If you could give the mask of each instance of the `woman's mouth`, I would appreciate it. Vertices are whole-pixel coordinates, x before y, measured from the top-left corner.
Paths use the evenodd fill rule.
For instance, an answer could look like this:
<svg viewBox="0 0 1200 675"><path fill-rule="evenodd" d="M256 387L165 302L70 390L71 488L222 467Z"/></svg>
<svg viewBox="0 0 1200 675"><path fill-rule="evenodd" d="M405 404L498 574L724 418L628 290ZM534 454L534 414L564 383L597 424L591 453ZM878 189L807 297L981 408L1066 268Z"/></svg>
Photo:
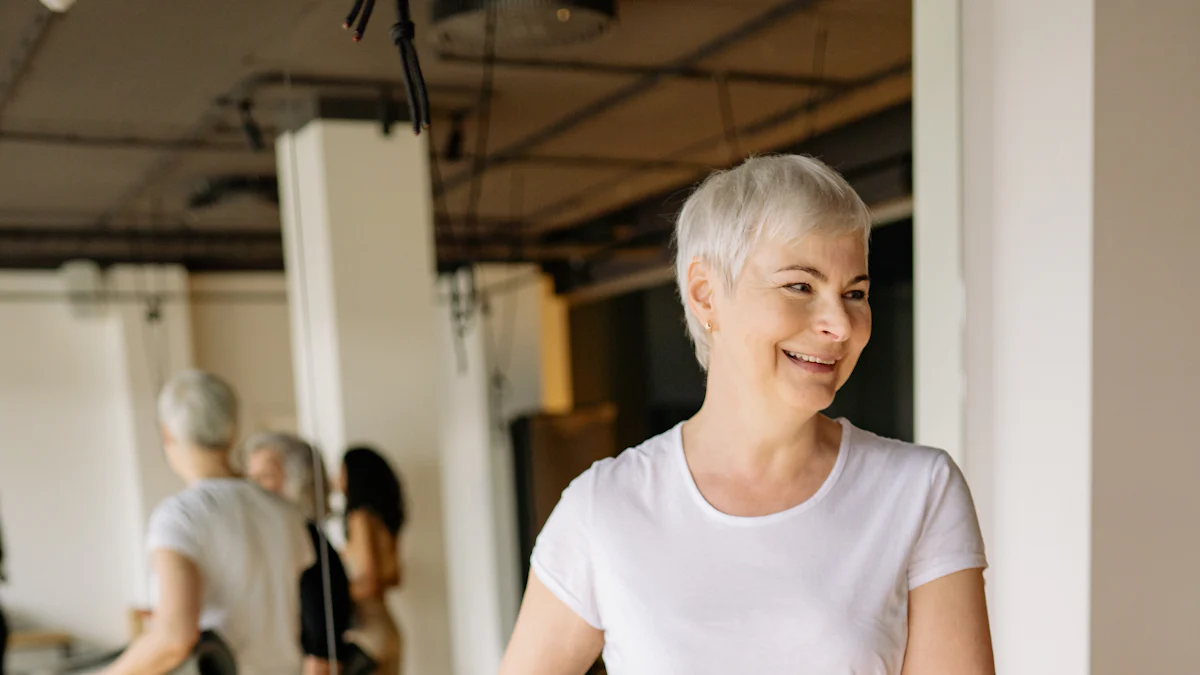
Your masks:
<svg viewBox="0 0 1200 675"><path fill-rule="evenodd" d="M815 373L832 373L838 359L828 356L814 355L784 350L784 354L794 363L807 371Z"/></svg>

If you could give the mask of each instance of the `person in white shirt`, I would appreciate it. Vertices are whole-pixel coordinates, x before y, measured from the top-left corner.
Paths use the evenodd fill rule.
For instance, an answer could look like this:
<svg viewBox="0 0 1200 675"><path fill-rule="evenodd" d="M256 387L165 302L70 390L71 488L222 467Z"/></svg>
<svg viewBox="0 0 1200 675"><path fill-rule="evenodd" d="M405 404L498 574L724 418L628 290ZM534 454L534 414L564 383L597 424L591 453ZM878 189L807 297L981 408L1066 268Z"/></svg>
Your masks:
<svg viewBox="0 0 1200 675"><path fill-rule="evenodd" d="M198 371L187 371L174 376L164 387L158 402L161 431L167 462L188 487L160 503L151 516L146 537L153 570L152 593L154 604L150 627L106 671L107 675L162 675L188 658L202 631L213 631L231 647L240 675L299 675L302 665L300 638L300 575L315 559L302 515L284 500L237 476L230 464L230 452L235 442L237 401L231 388L216 376Z"/></svg>
<svg viewBox="0 0 1200 675"><path fill-rule="evenodd" d="M843 178L814 158L785 155L751 158L734 169L712 175L689 198L677 219L677 281L698 360L707 371L705 402L697 415L669 432L596 464L570 484L542 530L533 551L528 589L500 671L504 675L583 674L601 653L609 675L653 674L726 675L730 673L832 675L993 675L994 668L982 573L987 564L973 501L962 475L946 452L882 438L822 414L852 371L871 334L867 256L871 219L868 209Z"/></svg>

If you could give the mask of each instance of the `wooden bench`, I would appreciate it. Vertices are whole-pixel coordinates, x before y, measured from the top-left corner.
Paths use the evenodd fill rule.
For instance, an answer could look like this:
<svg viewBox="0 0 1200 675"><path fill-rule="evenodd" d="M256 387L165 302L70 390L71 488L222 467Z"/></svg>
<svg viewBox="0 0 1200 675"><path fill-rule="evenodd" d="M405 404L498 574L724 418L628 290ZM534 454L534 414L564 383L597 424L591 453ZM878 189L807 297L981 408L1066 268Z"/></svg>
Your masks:
<svg viewBox="0 0 1200 675"><path fill-rule="evenodd" d="M64 657L68 657L72 654L73 638L69 633L56 631L36 630L13 631L8 637L7 647L9 651L58 649Z"/></svg>

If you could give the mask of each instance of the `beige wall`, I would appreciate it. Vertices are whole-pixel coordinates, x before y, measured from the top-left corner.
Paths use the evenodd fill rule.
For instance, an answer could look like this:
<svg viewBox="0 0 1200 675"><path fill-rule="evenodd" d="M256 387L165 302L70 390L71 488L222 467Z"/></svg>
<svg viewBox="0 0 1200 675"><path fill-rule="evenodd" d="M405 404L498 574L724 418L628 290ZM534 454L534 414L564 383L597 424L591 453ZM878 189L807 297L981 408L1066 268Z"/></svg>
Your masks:
<svg viewBox="0 0 1200 675"><path fill-rule="evenodd" d="M229 381L238 392L243 436L262 430L295 430L295 405L289 311L284 274L269 273L223 273L193 274L188 278L193 297L191 308L194 353L196 366L214 373Z"/></svg>
<svg viewBox="0 0 1200 675"><path fill-rule="evenodd" d="M1200 3L1190 0L1139 3L1096 1L1094 320L1093 350L1094 391L1092 613L1092 672L1098 675L1196 672L1200 663L1200 586L1194 578L1200 567L1200 452L1195 421L1200 373L1200 278L1196 274L1200 245L1200 218L1196 200L1200 175Z"/></svg>

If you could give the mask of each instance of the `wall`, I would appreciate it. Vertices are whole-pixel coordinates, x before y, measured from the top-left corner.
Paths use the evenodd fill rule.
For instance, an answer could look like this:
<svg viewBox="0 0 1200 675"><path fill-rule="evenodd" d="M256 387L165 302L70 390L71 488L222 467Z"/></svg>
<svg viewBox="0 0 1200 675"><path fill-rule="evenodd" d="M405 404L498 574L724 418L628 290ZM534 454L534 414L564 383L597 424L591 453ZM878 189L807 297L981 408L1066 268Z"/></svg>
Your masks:
<svg viewBox="0 0 1200 675"><path fill-rule="evenodd" d="M1089 671L1092 396L1092 95L1093 69L1092 0L992 0L963 3L963 225L967 299L966 358L967 406L965 459L983 521L992 569L988 582L999 672L1080 675Z"/></svg>
<svg viewBox="0 0 1200 675"><path fill-rule="evenodd" d="M89 319L74 318L61 298L31 302L0 301L0 405L0 496L9 582L0 594L6 611L110 647L126 639L126 612L139 596L140 512L137 496L137 472L128 401L118 394L125 389L122 327L113 312ZM57 274L49 273L0 273L2 292L22 291L59 294L62 290Z"/></svg>
<svg viewBox="0 0 1200 675"><path fill-rule="evenodd" d="M1194 420L1200 380L1200 355L1196 348L1200 327L1200 283L1194 273L1200 246L1200 228L1195 197L1200 178L1200 140L1196 127L1200 114L1200 64L1200 4L1189 0L1176 0L1145 5L1097 0L1095 20L1095 89L1094 330L1091 366L1095 373L1093 435L1092 672L1098 675L1195 672L1200 661L1200 643L1194 634L1200 623L1200 586L1193 580L1200 563L1200 489L1200 457Z"/></svg>
<svg viewBox="0 0 1200 675"><path fill-rule="evenodd" d="M191 275L189 281L192 293L191 316L196 366L228 379L238 393L243 436L264 430L295 430L295 403L289 309L285 276L281 273L215 273Z"/></svg>

